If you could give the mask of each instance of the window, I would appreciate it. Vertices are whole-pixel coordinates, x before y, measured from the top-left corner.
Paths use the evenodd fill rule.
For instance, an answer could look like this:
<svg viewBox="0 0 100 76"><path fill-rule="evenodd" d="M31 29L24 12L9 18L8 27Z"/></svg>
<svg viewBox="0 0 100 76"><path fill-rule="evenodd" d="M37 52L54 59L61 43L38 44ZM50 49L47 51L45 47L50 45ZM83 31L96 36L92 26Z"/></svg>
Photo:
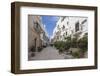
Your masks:
<svg viewBox="0 0 100 76"><path fill-rule="evenodd" d="M67 36L67 31L66 34Z"/></svg>
<svg viewBox="0 0 100 76"><path fill-rule="evenodd" d="M59 36L57 36L57 39L59 39Z"/></svg>
<svg viewBox="0 0 100 76"><path fill-rule="evenodd" d="M62 29L65 29L65 26L63 25Z"/></svg>
<svg viewBox="0 0 100 76"><path fill-rule="evenodd" d="M75 32L79 31L79 20L75 25Z"/></svg>

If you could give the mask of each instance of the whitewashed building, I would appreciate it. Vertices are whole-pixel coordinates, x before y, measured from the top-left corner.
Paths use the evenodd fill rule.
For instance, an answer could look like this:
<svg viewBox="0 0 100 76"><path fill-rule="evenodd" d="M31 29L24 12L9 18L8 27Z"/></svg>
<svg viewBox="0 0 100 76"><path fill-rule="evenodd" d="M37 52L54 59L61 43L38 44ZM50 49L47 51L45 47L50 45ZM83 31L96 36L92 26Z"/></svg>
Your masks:
<svg viewBox="0 0 100 76"><path fill-rule="evenodd" d="M77 17L71 16L73 17L67 16L63 16L62 18L61 16L56 24L56 26L53 31L53 34L52 38L53 42L58 41L65 41L65 38L69 36L74 37L75 34L79 34L79 38L81 38L84 34L88 32L88 20L87 22L88 18L86 17Z"/></svg>

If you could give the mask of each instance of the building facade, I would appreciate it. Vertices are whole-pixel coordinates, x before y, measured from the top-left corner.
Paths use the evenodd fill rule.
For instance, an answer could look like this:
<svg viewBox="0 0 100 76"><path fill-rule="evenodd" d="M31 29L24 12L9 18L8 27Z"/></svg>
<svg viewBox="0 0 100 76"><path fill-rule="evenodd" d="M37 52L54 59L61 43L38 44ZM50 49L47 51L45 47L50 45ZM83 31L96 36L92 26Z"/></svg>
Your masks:
<svg viewBox="0 0 100 76"><path fill-rule="evenodd" d="M88 33L88 26L87 17L72 17L68 16L64 17L64 15L62 18L61 16L56 24L56 26L53 31L52 41L54 42L59 41L65 41L66 39L66 37L71 36L72 38L77 34L79 37L80 38L86 33Z"/></svg>
<svg viewBox="0 0 100 76"><path fill-rule="evenodd" d="M28 50L30 51L34 50L32 51L38 51L38 48L44 47L42 46L45 45L44 42L47 43L48 43L48 39L47 41L48 38L45 32L45 30L43 26L42 19L41 21L41 16L38 16L28 15ZM46 38L47 38L47 39L46 40Z"/></svg>

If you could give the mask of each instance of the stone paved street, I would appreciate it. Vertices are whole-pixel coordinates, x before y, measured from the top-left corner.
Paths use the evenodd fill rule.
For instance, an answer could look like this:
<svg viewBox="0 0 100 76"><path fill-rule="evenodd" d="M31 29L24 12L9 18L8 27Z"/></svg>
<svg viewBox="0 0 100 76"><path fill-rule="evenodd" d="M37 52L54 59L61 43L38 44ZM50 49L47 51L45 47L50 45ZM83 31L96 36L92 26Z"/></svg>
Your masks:
<svg viewBox="0 0 100 76"><path fill-rule="evenodd" d="M53 47L49 46L45 48L41 51L42 52L37 53L37 55L33 57L31 57L31 60L45 60L58 59L64 59L64 56L59 54L58 50Z"/></svg>
<svg viewBox="0 0 100 76"><path fill-rule="evenodd" d="M66 55L63 54L59 54L59 52L56 48L49 46L45 48L40 52L36 54L36 56L30 58L30 60L47 60L60 59L69 59L73 57L69 55L64 56Z"/></svg>

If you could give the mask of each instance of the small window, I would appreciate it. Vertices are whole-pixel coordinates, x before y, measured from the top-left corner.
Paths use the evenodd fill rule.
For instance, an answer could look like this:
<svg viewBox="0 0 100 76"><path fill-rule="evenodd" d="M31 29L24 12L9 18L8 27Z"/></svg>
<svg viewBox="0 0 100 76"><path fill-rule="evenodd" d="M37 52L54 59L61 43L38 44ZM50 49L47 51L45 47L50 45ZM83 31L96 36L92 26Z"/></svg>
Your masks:
<svg viewBox="0 0 100 76"><path fill-rule="evenodd" d="M67 31L66 34L67 36Z"/></svg>
<svg viewBox="0 0 100 76"><path fill-rule="evenodd" d="M75 32L79 31L79 23L78 21L75 25Z"/></svg>
<svg viewBox="0 0 100 76"><path fill-rule="evenodd" d="M63 24L63 29L65 29L65 26Z"/></svg>

